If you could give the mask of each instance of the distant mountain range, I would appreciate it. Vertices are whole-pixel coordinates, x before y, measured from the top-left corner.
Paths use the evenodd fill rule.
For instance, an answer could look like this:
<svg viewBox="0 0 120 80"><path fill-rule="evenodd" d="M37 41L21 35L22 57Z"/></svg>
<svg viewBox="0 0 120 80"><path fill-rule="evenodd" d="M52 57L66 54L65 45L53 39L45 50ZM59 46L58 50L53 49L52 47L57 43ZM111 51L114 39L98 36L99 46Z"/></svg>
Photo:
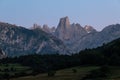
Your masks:
<svg viewBox="0 0 120 80"><path fill-rule="evenodd" d="M45 25L42 27L36 24L35 23L31 29L27 29L23 27L10 24L2 22L0 22L0 46L3 50L9 56L18 56L23 55L36 53L39 54L57 54L55 53L65 54L76 53L87 48L95 48L99 46L101 46L105 43L107 43L118 38L120 38L120 24L110 25L106 27L101 31L99 32L96 30L91 26L87 25L84 27L77 23L70 24L69 19L68 17L65 17L61 18L57 27L57 28L54 27L50 28L46 25Z"/></svg>
<svg viewBox="0 0 120 80"><path fill-rule="evenodd" d="M6 23L4 23L0 22L0 45L2 49L6 52L8 56L16 56L30 54L36 53L39 54L51 54L60 53L62 54L69 53L66 48L66 47L63 43L62 41L51 35L45 32L40 29L36 28L38 29L31 29L33 30L27 29L23 27L18 26Z"/></svg>
<svg viewBox="0 0 120 80"><path fill-rule="evenodd" d="M120 38L120 24L110 25L106 27L101 31L99 32L96 30L91 26L87 26L87 25L84 27L83 27L79 24L77 23L76 25L75 23L71 24L70 25L69 18L67 17L63 17L65 18L61 18L59 23L55 32L55 36L57 37L64 42L65 45L70 49L72 53L74 53L78 52L87 48L95 48L99 46L101 46L104 44L102 43L107 43L115 39Z"/></svg>

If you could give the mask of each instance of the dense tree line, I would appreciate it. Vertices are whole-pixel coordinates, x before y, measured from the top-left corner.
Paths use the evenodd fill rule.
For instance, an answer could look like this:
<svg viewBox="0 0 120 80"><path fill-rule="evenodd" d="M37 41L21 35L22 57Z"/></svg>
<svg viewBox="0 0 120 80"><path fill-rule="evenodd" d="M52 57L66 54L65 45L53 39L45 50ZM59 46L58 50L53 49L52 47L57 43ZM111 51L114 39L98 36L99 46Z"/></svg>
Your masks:
<svg viewBox="0 0 120 80"><path fill-rule="evenodd" d="M120 66L120 39L116 40L110 43L105 45L105 44L101 47L96 48L92 49L86 49L78 53L69 55L52 54L40 55L38 54L26 55L18 57L11 58L7 58L0 60L0 63L6 64L7 63L18 63L26 66L30 66L33 70L34 75L35 74L44 72L48 72L52 70L55 70L71 67L85 65L100 65L98 66L105 65L115 65Z"/></svg>
<svg viewBox="0 0 120 80"><path fill-rule="evenodd" d="M56 70L70 67L77 66L79 65L80 61L75 58L75 56L65 55L54 54L50 55L44 55L32 54L34 55L29 55L17 57L11 58L2 59L0 62L4 64L9 63L19 63L26 66L29 66L33 69L40 72L45 72L51 70Z"/></svg>

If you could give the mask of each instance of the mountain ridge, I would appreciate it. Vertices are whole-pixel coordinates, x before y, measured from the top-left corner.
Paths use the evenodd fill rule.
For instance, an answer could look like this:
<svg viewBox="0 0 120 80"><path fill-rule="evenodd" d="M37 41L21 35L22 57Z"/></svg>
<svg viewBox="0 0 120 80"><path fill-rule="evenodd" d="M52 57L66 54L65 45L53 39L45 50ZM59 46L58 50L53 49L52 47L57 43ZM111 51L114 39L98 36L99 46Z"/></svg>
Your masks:
<svg viewBox="0 0 120 80"><path fill-rule="evenodd" d="M120 38L120 24L108 25L110 26L105 27L102 31L98 31L91 26L89 25L85 25L87 26L83 27L78 23L73 23L71 24L68 17L66 16L67 17L60 18L59 24L58 24L57 28L53 28L53 30L46 25L41 26L36 24L33 25L33 28L29 29L23 28L25 27L17 26L12 24L0 22L0 44L2 44L1 47L3 50L4 51L10 55L7 56L11 56L15 55L16 56L34 53L43 54L51 54L55 53L66 54L77 53L82 50L91 48L95 48L99 46L101 46L105 43L107 43L118 38Z"/></svg>
<svg viewBox="0 0 120 80"><path fill-rule="evenodd" d="M65 21L70 19L68 17L64 17L63 19L62 17L58 23L62 25L58 25L58 26L55 32L56 37L57 37L64 42L64 43L68 48L72 50L72 53L74 53L78 52L87 48L95 48L99 46L102 46L103 43L107 43L111 41L120 37L120 25L118 24L110 25L106 27L101 31L99 31L95 30L92 26L88 26L88 25L84 27L83 28L80 24L76 23L78 24L73 23L73 24L68 23L72 26L69 26L69 29L67 25L66 27L65 24L67 22L63 22L61 23L61 21ZM70 21L66 21L68 22Z"/></svg>
<svg viewBox="0 0 120 80"><path fill-rule="evenodd" d="M44 54L49 53L47 54L60 53L62 54L69 53L61 40L58 39L52 35L49 34L45 32L40 29L35 29L33 30L27 29L23 27L17 27L19 26L3 23L1 23L0 26L0 43L2 48L8 55L9 56L14 56L28 54L39 53Z"/></svg>

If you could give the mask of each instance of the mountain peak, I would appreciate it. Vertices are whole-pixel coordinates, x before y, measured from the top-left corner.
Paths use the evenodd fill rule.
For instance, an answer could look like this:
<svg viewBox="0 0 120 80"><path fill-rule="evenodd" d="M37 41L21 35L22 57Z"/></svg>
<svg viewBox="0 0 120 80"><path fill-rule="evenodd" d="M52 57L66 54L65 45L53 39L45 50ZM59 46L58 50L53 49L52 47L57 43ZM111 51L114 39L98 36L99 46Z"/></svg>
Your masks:
<svg viewBox="0 0 120 80"><path fill-rule="evenodd" d="M70 25L69 19L67 15L66 17L60 18L60 21L58 26L69 27Z"/></svg>
<svg viewBox="0 0 120 80"><path fill-rule="evenodd" d="M14 28L14 25L3 23L5 24L1 23L0 24L0 41L1 45L0 49L1 47L5 52L4 54L3 51L0 50L0 59L4 57L5 53L7 53L7 56L19 56L24 54L28 55L27 54L37 53L40 54L44 54L49 53L47 54L57 53L61 53L66 54L70 52L68 51L67 50L67 49L61 40L58 39L52 35L49 34L44 31L40 28L39 30L39 28L33 29L28 29L23 27L15 26ZM37 25L34 26L37 27Z"/></svg>
<svg viewBox="0 0 120 80"><path fill-rule="evenodd" d="M120 24L114 24L110 25L106 27L101 31L104 32L104 31L110 33L108 32L120 31Z"/></svg>
<svg viewBox="0 0 120 80"><path fill-rule="evenodd" d="M44 24L43 27L43 29L45 29L49 28L47 24Z"/></svg>
<svg viewBox="0 0 120 80"><path fill-rule="evenodd" d="M89 25L85 25L84 29L85 29L87 33L89 33L96 32L96 31L93 27Z"/></svg>
<svg viewBox="0 0 120 80"><path fill-rule="evenodd" d="M48 25L46 24L44 24L42 30L48 33L51 33L55 32L56 28L54 27L48 27Z"/></svg>
<svg viewBox="0 0 120 80"><path fill-rule="evenodd" d="M32 27L29 29L41 29L41 26L35 23L34 23Z"/></svg>
<svg viewBox="0 0 120 80"><path fill-rule="evenodd" d="M69 19L67 16L62 18L61 18L57 28L55 32L56 37L57 37L63 41L63 42L68 41L72 41L76 39L78 39L78 36L80 38L82 36L86 34L86 32L83 27L79 24L78 23L74 24L76 23L70 24Z"/></svg>

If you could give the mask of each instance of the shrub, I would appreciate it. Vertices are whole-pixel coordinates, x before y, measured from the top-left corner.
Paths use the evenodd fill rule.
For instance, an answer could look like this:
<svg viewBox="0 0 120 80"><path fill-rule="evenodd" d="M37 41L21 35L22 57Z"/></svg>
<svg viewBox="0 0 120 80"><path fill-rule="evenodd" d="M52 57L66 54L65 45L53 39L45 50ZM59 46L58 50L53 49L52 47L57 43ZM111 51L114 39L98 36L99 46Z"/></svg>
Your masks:
<svg viewBox="0 0 120 80"><path fill-rule="evenodd" d="M48 73L48 77L56 76L55 75L56 71L49 71Z"/></svg>
<svg viewBox="0 0 120 80"><path fill-rule="evenodd" d="M77 73L77 69L72 69L73 74L74 73Z"/></svg>

